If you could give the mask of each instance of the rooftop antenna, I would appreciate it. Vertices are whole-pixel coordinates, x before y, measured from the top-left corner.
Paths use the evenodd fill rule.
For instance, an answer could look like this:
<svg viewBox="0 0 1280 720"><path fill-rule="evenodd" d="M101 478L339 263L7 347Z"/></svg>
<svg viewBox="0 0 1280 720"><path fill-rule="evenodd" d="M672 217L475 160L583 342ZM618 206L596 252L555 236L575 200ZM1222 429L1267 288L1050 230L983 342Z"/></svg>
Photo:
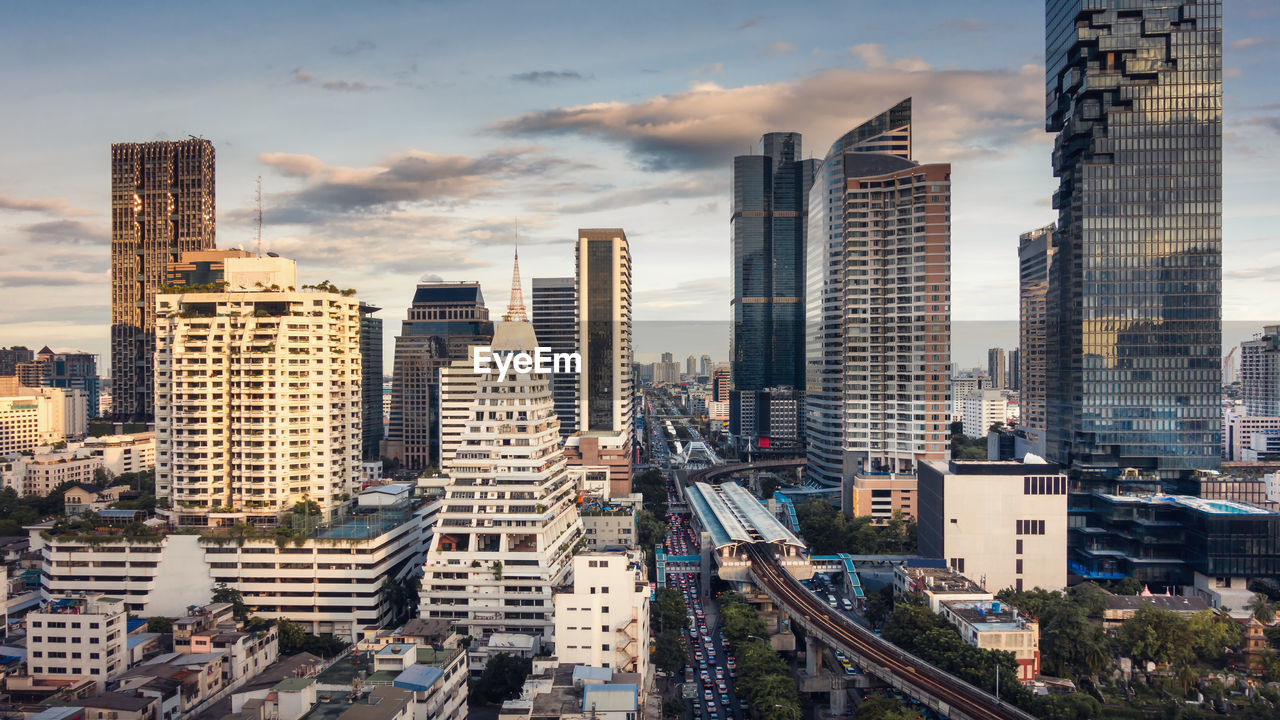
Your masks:
<svg viewBox="0 0 1280 720"><path fill-rule="evenodd" d="M527 315L524 304L518 260L518 217L515 222L514 253L514 259L511 294L507 311L502 318L509 322L528 322Z"/></svg>
<svg viewBox="0 0 1280 720"><path fill-rule="evenodd" d="M262 187L261 176L259 175L256 182L256 199L257 221L257 232L256 245L258 259L262 257L262 234L263 218L262 195Z"/></svg>

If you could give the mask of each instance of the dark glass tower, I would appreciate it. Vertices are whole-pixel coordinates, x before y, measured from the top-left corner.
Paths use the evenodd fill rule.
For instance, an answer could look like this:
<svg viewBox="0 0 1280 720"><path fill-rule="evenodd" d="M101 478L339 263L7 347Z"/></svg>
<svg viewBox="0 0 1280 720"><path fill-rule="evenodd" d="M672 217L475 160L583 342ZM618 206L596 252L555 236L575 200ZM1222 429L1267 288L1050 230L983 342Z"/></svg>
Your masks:
<svg viewBox="0 0 1280 720"><path fill-rule="evenodd" d="M383 341L382 320L373 315L382 309L363 302L360 305L360 345L362 360L362 399L362 455L364 460L375 460L379 457L380 447L384 432L382 419L383 353Z"/></svg>
<svg viewBox="0 0 1280 720"><path fill-rule="evenodd" d="M1105 477L1131 467L1171 481L1218 464L1220 447L1222 49L1221 0L1145 0L1141 2L1049 0L1046 5L1046 129L1057 134L1053 155L1054 173L1061 183L1052 204L1060 211L1047 302L1051 330L1047 352L1047 425L1049 458L1071 465L1079 475Z"/></svg>
<svg viewBox="0 0 1280 720"><path fill-rule="evenodd" d="M576 319L576 282L574 277L532 278L532 323L540 345L556 353L578 353L578 325ZM556 413L560 421L560 433L562 437L567 437L578 431L578 373L551 373L552 395Z"/></svg>
<svg viewBox="0 0 1280 720"><path fill-rule="evenodd" d="M731 347L734 390L754 391L777 386L804 388L804 255L809 193L818 161L801 159L801 136L797 133L768 133L760 139L760 154L737 156L733 162L731 222L733 295L731 301L732 322Z"/></svg>

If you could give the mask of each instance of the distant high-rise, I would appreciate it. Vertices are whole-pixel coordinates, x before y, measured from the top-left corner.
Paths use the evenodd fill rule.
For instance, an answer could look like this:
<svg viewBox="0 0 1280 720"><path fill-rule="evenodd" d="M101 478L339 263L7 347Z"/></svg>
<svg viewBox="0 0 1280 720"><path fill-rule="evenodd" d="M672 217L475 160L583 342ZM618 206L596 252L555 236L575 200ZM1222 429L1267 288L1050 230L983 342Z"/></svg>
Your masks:
<svg viewBox="0 0 1280 720"><path fill-rule="evenodd" d="M1016 348L1007 352L1006 375L1006 388L1010 390L1016 391L1020 390L1021 381L1020 366L1020 349Z"/></svg>
<svg viewBox="0 0 1280 720"><path fill-rule="evenodd" d="M0 348L0 377L16 376L16 368L19 363L31 363L34 359L34 354L32 350L24 346L15 346L7 348Z"/></svg>
<svg viewBox="0 0 1280 720"><path fill-rule="evenodd" d="M1242 343L1240 347L1240 368L1242 396L1248 416L1280 416L1280 325L1266 325L1261 335L1255 339Z"/></svg>
<svg viewBox="0 0 1280 720"><path fill-rule="evenodd" d="M112 412L117 420L149 421L154 417L153 385L156 297L165 281L168 266L178 261L181 252L213 248L215 239L215 149L209 140L194 138L186 140L112 144L111 154L111 275L112 321L111 340Z"/></svg>
<svg viewBox="0 0 1280 720"><path fill-rule="evenodd" d="M45 346L30 364L19 364L19 376L21 380L26 380L31 387L51 387L83 390L85 394L87 418L99 418L100 381L97 368L97 356L91 353L81 352L56 353Z"/></svg>
<svg viewBox="0 0 1280 720"><path fill-rule="evenodd" d="M661 363L674 363L673 354L669 352L661 353Z"/></svg>
<svg viewBox="0 0 1280 720"><path fill-rule="evenodd" d="M1032 441L1037 455L1044 456L1046 436L1046 404L1049 337L1049 318L1046 311L1046 302L1049 289L1049 273L1056 247L1053 224L1021 235L1018 248L1020 280L1019 324L1020 426Z"/></svg>
<svg viewBox="0 0 1280 720"><path fill-rule="evenodd" d="M622 432L630 436L634 414L634 387L631 377L632 351L632 284L629 245L622 229L580 229L576 252L579 346L582 357L579 404L579 430L587 431ZM670 353L664 353L664 362L670 362Z"/></svg>
<svg viewBox="0 0 1280 720"><path fill-rule="evenodd" d="M804 254L810 191L818 161L801 157L801 134L792 132L766 133L759 142L759 154L734 157L732 169L731 245L731 356L735 391L753 391L777 386L804 387Z"/></svg>
<svg viewBox="0 0 1280 720"><path fill-rule="evenodd" d="M532 321L539 344L556 353L578 353L578 326L576 318L576 286L574 277L532 278ZM560 433L562 438L567 437L578 430L578 393L579 376L575 373L552 373L550 377L555 410L560 422Z"/></svg>
<svg viewBox="0 0 1280 720"><path fill-rule="evenodd" d="M948 459L948 379L950 316L950 165L920 165L911 160L911 103L909 98L835 141L814 178L823 192L811 192L807 234L806 343L807 379L805 409L809 477L829 485L857 471L912 472L917 461Z"/></svg>
<svg viewBox="0 0 1280 720"><path fill-rule="evenodd" d="M1006 351L1002 348L997 347L988 349L987 374L994 389L1003 389L1007 388L1007 358Z"/></svg>
<svg viewBox="0 0 1280 720"><path fill-rule="evenodd" d="M406 318L395 340L392 395L387 437L383 442L381 455L400 460L406 467L417 469L440 465L439 411L440 369L454 360L467 358L470 346L487 344L492 337L493 327L478 283L433 281L418 284Z"/></svg>
<svg viewBox="0 0 1280 720"><path fill-rule="evenodd" d="M710 377L712 369L712 360L710 355L703 354L700 359L700 363L699 376Z"/></svg>
<svg viewBox="0 0 1280 720"><path fill-rule="evenodd" d="M1048 0L1046 4L1046 131L1056 133L1052 168L1060 183L1052 203L1059 211L1047 304L1053 326L1049 335L1047 417L1049 457L1085 475L1109 476L1130 468L1152 472L1169 481L1188 478L1195 469L1216 467L1220 453L1222 174L1222 0L1145 0L1141 2Z"/></svg>
<svg viewBox="0 0 1280 720"><path fill-rule="evenodd" d="M373 315L382 309L363 302L359 305L360 319L360 348L362 359L361 403L362 407L362 455L365 460L376 460L379 456L384 429L382 419L383 347L383 337L382 320Z"/></svg>
<svg viewBox="0 0 1280 720"><path fill-rule="evenodd" d="M685 373L686 377L691 379L697 375L697 360L692 354L686 358L685 369Z"/></svg>

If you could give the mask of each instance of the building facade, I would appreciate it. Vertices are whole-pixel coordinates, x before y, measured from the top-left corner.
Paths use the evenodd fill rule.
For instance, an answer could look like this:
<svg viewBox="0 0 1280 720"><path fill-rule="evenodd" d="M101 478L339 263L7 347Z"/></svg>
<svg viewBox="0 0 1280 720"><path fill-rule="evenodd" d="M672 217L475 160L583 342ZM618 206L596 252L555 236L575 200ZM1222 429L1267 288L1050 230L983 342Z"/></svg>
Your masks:
<svg viewBox="0 0 1280 720"><path fill-rule="evenodd" d="M1267 325L1256 339L1241 343L1240 361L1241 393L1248 415L1257 416L1280 416L1280 325Z"/></svg>
<svg viewBox="0 0 1280 720"><path fill-rule="evenodd" d="M86 593L51 596L38 611L31 611L26 617L28 629L28 672L37 683L66 684L82 679L93 680L99 692L105 689L107 681L128 669L126 608L122 598Z"/></svg>
<svg viewBox="0 0 1280 720"><path fill-rule="evenodd" d="M365 461L379 459L384 428L382 420L383 346L382 320L373 315L382 309L361 301L359 306L360 318L361 392L362 442L362 456Z"/></svg>
<svg viewBox="0 0 1280 720"><path fill-rule="evenodd" d="M992 387L999 389L1005 389L1007 386L1007 356L1006 351L1002 348L992 348L988 350L987 370L987 374L992 383Z"/></svg>
<svg viewBox="0 0 1280 720"><path fill-rule="evenodd" d="M1005 424L1009 416L1008 402L1001 390L979 390L965 395L961 401L961 410L963 421L963 431L966 436L974 438L985 438L993 424Z"/></svg>
<svg viewBox="0 0 1280 720"><path fill-rule="evenodd" d="M532 321L539 344L555 353L578 353L579 328L576 316L577 300L577 287L575 278L571 277L555 278L532 278ZM563 439L578 431L579 379L578 373L551 373L552 393L557 415L561 423L560 432Z"/></svg>
<svg viewBox="0 0 1280 720"><path fill-rule="evenodd" d="M1220 451L1222 176L1222 2L1218 0L1164 0L1134 4L1046 0L1046 130L1056 134L1052 168L1060 183L1052 204L1059 211L1047 306L1054 323L1050 330L1047 417L1049 459L1064 463L1083 475L1109 477L1131 467L1151 472L1172 483L1185 479L1196 469L1217 467Z"/></svg>
<svg viewBox="0 0 1280 720"><path fill-rule="evenodd" d="M1048 350L1050 342L1046 301L1049 288L1049 273L1056 247L1054 240L1054 226L1050 225L1020 235L1018 253L1019 261L1019 376L1020 424L1040 455L1045 454Z"/></svg>
<svg viewBox="0 0 1280 720"><path fill-rule="evenodd" d="M554 596L555 620L555 653L560 662L634 673L647 680L649 669L649 589L642 550L623 551L586 551L573 556L572 584L558 589Z"/></svg>
<svg viewBox="0 0 1280 720"><path fill-rule="evenodd" d="M11 382L0 384L0 455L30 451L41 446L84 437L88 428L87 399L82 390L38 387L24 387Z"/></svg>
<svg viewBox="0 0 1280 720"><path fill-rule="evenodd" d="M155 313L157 296L166 279L168 268L183 252L212 249L215 241L215 155L213 143L200 137L186 140L112 144L111 152L111 323L112 414L117 420L150 421L153 416L153 357L155 350Z"/></svg>
<svg viewBox="0 0 1280 720"><path fill-rule="evenodd" d="M16 373L20 383L35 387L51 387L82 390L86 397L86 412L90 418L99 417L100 380L98 375L96 354L81 352L56 353L46 346L39 351L32 360L16 364Z"/></svg>
<svg viewBox="0 0 1280 720"><path fill-rule="evenodd" d="M765 133L758 144L758 154L738 156L733 159L730 230L731 242L731 352L734 388L740 391L753 391L775 386L804 387L804 260L809 194L818 161L802 157L802 135L792 132Z"/></svg>
<svg viewBox="0 0 1280 720"><path fill-rule="evenodd" d="M434 423L439 414L439 369L454 360L467 358L470 347L488 343L494 331L478 282L437 282L419 283L400 334L396 337L390 415L386 438L382 446L382 456L398 459L408 468L419 469L440 465L439 427Z"/></svg>
<svg viewBox="0 0 1280 720"><path fill-rule="evenodd" d="M303 500L314 501L324 515L333 511L354 491L361 467L361 371L359 301L349 295L325 290L272 290L297 286L294 261L271 257L227 259L225 291L163 294L157 298L156 353L156 495L168 501L171 522L198 525L239 522L270 523Z"/></svg>
<svg viewBox="0 0 1280 720"><path fill-rule="evenodd" d="M1054 463L951 461L922 463L919 475L918 539L921 556L945 558L949 566L993 593L1006 588L1060 590L1067 584L1067 559L1064 550L1067 540L1067 478Z"/></svg>

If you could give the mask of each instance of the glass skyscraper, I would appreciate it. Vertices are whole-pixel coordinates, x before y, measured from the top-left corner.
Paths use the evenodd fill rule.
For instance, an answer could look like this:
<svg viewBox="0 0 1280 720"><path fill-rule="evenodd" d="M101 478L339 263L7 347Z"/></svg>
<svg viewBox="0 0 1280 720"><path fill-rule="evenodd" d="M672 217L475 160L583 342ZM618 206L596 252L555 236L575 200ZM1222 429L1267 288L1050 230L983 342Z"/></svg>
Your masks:
<svg viewBox="0 0 1280 720"><path fill-rule="evenodd" d="M1047 403L1048 454L1084 476L1112 476L1129 467L1172 481L1218 463L1220 440L1222 60L1221 0L1048 0L1046 7L1046 129L1057 134L1053 154L1054 173L1061 183L1052 201L1059 214L1048 296Z"/></svg>
<svg viewBox="0 0 1280 720"><path fill-rule="evenodd" d="M739 156L733 160L731 227L732 256L731 277L733 285L731 347L734 390L754 391L777 386L804 388L804 259L809 191L818 161L801 159L801 134L782 132L763 135L759 146L760 154Z"/></svg>

